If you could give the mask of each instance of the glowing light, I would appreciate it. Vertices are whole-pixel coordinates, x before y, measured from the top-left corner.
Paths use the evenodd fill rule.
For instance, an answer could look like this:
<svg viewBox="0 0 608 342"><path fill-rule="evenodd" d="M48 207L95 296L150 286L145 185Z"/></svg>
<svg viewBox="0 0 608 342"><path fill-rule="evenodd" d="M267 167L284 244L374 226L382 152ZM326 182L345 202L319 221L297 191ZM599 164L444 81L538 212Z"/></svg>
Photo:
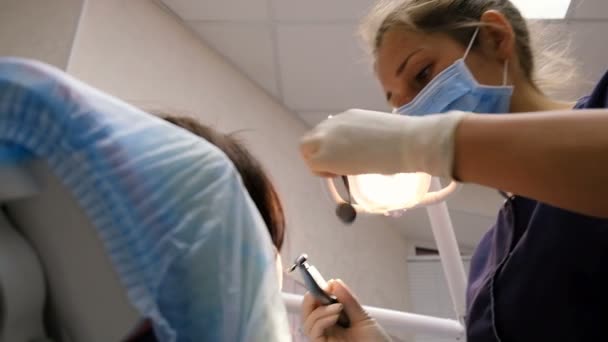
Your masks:
<svg viewBox="0 0 608 342"><path fill-rule="evenodd" d="M387 175L369 174L353 177L349 176L349 181L352 195L357 203L363 208L371 212L398 210L412 207L419 203L428 191L430 186L431 176L423 173L402 173L404 174Z"/></svg>

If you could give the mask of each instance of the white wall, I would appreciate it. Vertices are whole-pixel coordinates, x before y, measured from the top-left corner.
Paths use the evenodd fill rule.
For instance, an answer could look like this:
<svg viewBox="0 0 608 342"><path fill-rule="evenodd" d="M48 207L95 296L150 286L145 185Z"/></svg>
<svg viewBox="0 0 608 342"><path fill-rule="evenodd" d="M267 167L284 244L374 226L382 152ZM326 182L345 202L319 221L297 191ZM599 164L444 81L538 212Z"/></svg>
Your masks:
<svg viewBox="0 0 608 342"><path fill-rule="evenodd" d="M155 2L147 0L89 0L86 4L68 72L98 88L132 103L146 108L167 109L200 117L202 121L226 132L244 130L239 135L266 167L276 184L284 202L288 219L288 247L283 255L286 263L302 252L307 252L312 260L327 278L338 277L349 283L366 304L403 310L407 308L406 243L398 232L386 226L382 218L368 219L364 218L351 227L342 226L333 214L334 206L325 195L319 180L310 176L297 154L298 139L306 130L306 125L224 61L220 56L207 47L174 16L164 11Z"/></svg>
<svg viewBox="0 0 608 342"><path fill-rule="evenodd" d="M68 63L69 55L76 30L83 0L56 0L50 1L28 0L0 0L0 56L17 56L37 59L64 69Z"/></svg>

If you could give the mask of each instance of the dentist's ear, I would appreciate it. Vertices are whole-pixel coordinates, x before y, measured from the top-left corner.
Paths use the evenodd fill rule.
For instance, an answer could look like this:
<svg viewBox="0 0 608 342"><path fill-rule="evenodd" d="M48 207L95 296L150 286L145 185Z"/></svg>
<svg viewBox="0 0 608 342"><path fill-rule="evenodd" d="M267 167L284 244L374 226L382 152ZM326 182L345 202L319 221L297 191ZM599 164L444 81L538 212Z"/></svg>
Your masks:
<svg viewBox="0 0 608 342"><path fill-rule="evenodd" d="M500 12L495 10L489 10L482 14L480 20L482 24L480 31L480 40L485 52L488 53L495 54L495 57L502 61L507 60L512 60L516 55L516 47L515 34L512 26L508 19Z"/></svg>

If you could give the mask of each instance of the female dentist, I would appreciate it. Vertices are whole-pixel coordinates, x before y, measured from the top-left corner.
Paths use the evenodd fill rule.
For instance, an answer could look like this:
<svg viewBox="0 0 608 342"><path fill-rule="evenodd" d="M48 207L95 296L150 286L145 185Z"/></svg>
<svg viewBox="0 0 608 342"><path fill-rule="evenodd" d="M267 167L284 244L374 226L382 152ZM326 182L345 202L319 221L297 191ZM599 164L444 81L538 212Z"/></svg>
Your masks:
<svg viewBox="0 0 608 342"><path fill-rule="evenodd" d="M311 171L322 176L379 173L421 172L496 188L512 194L499 212L496 223L482 238L472 258L467 293L466 335L468 341L598 341L606 339L605 326L608 320L608 202L608 112L608 75L604 76L590 95L571 104L550 98L540 88L527 25L518 10L508 0L400 0L378 5L368 17L369 40L375 59L375 70L389 102L400 115L352 109L323 122L302 138L301 153ZM365 314L351 292L340 282L332 282L330 288L344 305L320 307L307 295L303 305L306 331L313 341L359 341L388 340L381 328ZM349 330L334 326L338 311L343 309L357 317Z"/></svg>

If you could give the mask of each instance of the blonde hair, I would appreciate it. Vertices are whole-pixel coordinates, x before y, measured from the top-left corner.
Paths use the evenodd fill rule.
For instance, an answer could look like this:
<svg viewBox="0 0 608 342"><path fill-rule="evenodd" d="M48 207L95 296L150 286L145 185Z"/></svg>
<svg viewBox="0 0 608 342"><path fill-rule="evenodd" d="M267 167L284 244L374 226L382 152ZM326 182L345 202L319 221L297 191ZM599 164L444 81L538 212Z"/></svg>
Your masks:
<svg viewBox="0 0 608 342"><path fill-rule="evenodd" d="M548 44L546 39L549 34L544 30L536 31L541 27L534 25L534 41L530 32L531 27L518 10L509 0L384 0L377 3L363 20L360 27L360 35L371 55L375 57L377 50L381 45L385 33L392 29L412 30L425 33L444 33L464 46L468 44L475 30L483 25L480 21L482 14L489 10L496 10L503 14L511 24L516 38L516 51L523 74L536 88L544 92L558 90L562 85L573 82L577 75L575 64L567 55L568 46L559 46L555 44ZM537 46L542 41L545 46Z"/></svg>

